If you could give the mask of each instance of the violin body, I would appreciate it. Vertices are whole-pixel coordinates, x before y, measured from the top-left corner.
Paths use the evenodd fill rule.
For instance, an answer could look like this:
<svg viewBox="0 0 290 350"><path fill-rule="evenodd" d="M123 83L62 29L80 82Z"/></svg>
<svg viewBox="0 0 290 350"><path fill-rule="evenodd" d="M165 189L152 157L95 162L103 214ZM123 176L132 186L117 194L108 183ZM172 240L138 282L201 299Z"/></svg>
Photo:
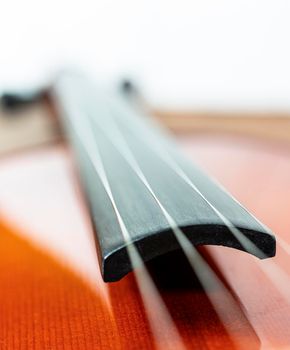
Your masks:
<svg viewBox="0 0 290 350"><path fill-rule="evenodd" d="M226 247L203 247L198 250L223 282L239 306L235 309L225 301L223 290L216 288L205 291L182 254L174 252L148 263L148 269L180 335L179 342L169 334L156 340L152 332L135 276L132 272L119 281L108 284L103 282L97 260L89 211L75 171L74 159L69 148L63 142L1 158L0 166L0 213L1 217L0 272L0 340L2 349L140 349L167 348L170 343L172 349L258 349L262 347L270 349L282 349L290 346L290 305L261 267L274 262L290 276L290 257L285 246L277 245L277 254L273 259L260 260L244 252ZM201 133L197 134L177 135L178 142L190 158L213 176L259 219L290 245L289 233L290 221L288 212L290 167L290 146L286 143L220 133L216 135ZM223 306L223 319L216 311L210 300L213 295Z"/></svg>

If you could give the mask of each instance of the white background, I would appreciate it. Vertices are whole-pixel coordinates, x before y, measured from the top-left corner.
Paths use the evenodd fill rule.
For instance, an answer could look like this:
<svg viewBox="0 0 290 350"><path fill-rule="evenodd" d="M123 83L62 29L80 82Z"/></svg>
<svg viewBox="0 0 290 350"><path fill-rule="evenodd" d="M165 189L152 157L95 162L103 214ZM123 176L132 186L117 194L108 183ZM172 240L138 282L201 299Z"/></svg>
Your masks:
<svg viewBox="0 0 290 350"><path fill-rule="evenodd" d="M132 0L99 1L79 0L52 0L48 1L34 0L23 1L9 0L1 0L0 13L0 90L5 87L27 85L44 80L60 67L70 65L83 67L102 81L128 76L135 78L142 86L144 92L151 102L159 105L213 109L234 108L255 109L290 109L290 2L286 0L182 0L168 1L148 0L144 1Z"/></svg>

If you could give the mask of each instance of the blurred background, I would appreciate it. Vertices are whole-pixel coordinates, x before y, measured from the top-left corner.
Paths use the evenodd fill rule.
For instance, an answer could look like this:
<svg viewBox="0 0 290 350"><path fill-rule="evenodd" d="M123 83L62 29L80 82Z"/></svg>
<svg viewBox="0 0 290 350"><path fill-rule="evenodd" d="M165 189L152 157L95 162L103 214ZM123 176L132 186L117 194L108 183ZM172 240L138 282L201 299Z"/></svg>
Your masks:
<svg viewBox="0 0 290 350"><path fill-rule="evenodd" d="M205 110L218 110L231 109L288 111L290 107L290 51L289 44L290 22L290 3L286 0L277 1L273 0L219 0L165 0L160 1L152 0L140 1L128 0L118 1L106 0L58 0L44 1L30 0L24 1L10 0L1 2L0 21L0 92L4 89L25 86L46 82L58 69L66 66L81 67L99 80L107 83L123 77L130 77L139 83L145 96L152 105L160 107Z"/></svg>

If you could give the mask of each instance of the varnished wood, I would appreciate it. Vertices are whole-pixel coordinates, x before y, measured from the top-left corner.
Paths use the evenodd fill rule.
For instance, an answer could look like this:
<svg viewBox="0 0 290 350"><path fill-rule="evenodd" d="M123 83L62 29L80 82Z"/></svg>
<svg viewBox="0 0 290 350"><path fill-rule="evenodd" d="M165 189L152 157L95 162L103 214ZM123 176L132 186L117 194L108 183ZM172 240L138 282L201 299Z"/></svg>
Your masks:
<svg viewBox="0 0 290 350"><path fill-rule="evenodd" d="M155 349L155 343L133 274L129 274L122 281L114 283L106 290L100 276L92 246L92 232L86 207L74 173L71 155L65 147L49 147L1 159L0 166L0 300L0 338L3 349L124 349ZM166 275L164 268L158 262L150 268L159 290L188 349L235 349L234 340L238 340L242 349L288 349L290 342L290 309L289 305L262 271L256 260L247 254L226 248L205 248L203 254L224 280L238 303L240 311L237 315L225 307L230 332L225 330L206 294L181 259L176 266L173 279ZM185 137L182 131L179 135L179 143L193 160L212 174L260 219L290 244L289 198L290 150L287 144L256 138L256 132L249 137L218 133L188 133ZM279 244L275 262L289 274L290 257ZM218 294L223 303L221 291L213 290L209 293ZM278 117L273 122L280 122Z"/></svg>
<svg viewBox="0 0 290 350"><path fill-rule="evenodd" d="M290 142L290 113L275 111L271 112L255 111L234 111L220 112L189 110L172 110L148 108L153 116L165 127L177 135L197 133L218 133L242 135L246 135L262 139L277 140L286 142ZM56 121L56 113L51 113L52 105L43 100L29 106L12 113L0 109L0 155L13 151L20 150L24 148L33 147L43 144L52 143L61 138L59 125Z"/></svg>
<svg viewBox="0 0 290 350"><path fill-rule="evenodd" d="M154 341L134 278L131 274L121 281L109 286L109 309L107 305L107 299L102 291L103 283L97 270L87 236L92 234L83 200L77 187L70 155L64 148L50 148L4 159L0 165L1 241L0 276L1 290L0 336L5 348L56 349L89 349L93 348L108 349L154 349ZM153 276L188 349L235 349L233 340L238 340L244 349L258 349L262 344L273 350L285 348L290 344L289 318L290 312L289 306L261 271L256 260L249 255L226 248L207 249L207 253L231 289L241 308L238 315L225 308L231 330L230 334L225 330L207 296L183 261L179 261L172 275L180 278L175 279L165 274L164 268L158 264L152 267ZM261 219L281 236L290 243L288 234L290 225L288 212L290 164L290 149L277 145L245 139L221 137L189 136L180 140L186 152L197 162L213 174ZM289 272L289 257L279 246L275 262ZM219 295L222 303L222 291L211 290Z"/></svg>
<svg viewBox="0 0 290 350"><path fill-rule="evenodd" d="M264 112L258 111L254 112L239 112L235 111L227 112L218 112L194 111L177 111L153 110L153 113L160 122L160 123L168 128L176 134L188 134L197 132L222 133L241 135L246 135L254 137L290 142L290 113L272 112Z"/></svg>
<svg viewBox="0 0 290 350"><path fill-rule="evenodd" d="M43 102L44 101L39 101L39 102L27 107L21 109L17 111L9 112L0 108L0 156L5 154L30 148L42 145L50 144L57 141L60 138L59 129L55 120Z"/></svg>

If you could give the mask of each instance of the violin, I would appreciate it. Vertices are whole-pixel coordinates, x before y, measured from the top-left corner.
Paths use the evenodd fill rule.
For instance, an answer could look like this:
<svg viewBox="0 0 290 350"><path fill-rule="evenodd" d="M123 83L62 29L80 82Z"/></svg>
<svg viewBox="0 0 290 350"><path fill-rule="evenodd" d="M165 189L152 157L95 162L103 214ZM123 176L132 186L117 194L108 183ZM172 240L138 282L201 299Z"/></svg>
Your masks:
<svg viewBox="0 0 290 350"><path fill-rule="evenodd" d="M284 349L290 346L290 293L289 258L290 251L288 209L290 164L289 139L290 118L286 115L262 114L233 116L229 114L211 115L180 111L146 111L119 93L107 93L79 74L63 74L52 86L27 98L5 98L6 105L14 112L6 112L1 121L6 139L1 145L0 174L1 279L0 336L2 349Z"/></svg>

